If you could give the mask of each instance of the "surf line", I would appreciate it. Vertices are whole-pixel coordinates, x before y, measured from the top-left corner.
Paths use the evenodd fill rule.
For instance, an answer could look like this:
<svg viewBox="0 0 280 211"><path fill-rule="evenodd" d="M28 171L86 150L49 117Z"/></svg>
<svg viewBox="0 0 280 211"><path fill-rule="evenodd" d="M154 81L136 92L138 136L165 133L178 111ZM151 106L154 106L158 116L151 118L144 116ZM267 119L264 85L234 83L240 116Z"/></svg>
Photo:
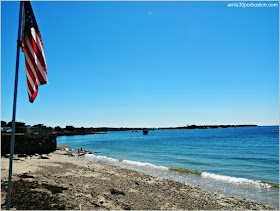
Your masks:
<svg viewBox="0 0 280 211"><path fill-rule="evenodd" d="M196 175L202 177L229 183L242 184L254 185L259 186L265 188L279 188L279 184L265 181L258 181L242 178L228 176L215 174L213 173L203 172L195 170L180 168L172 167L168 167L156 165L150 163L133 161L129 160L120 159L112 158L106 156L102 156L90 154L86 154L85 156L87 157L91 157L105 162L110 162L111 164L118 163L124 163L130 165L138 166L142 167L173 171L184 174L191 174Z"/></svg>

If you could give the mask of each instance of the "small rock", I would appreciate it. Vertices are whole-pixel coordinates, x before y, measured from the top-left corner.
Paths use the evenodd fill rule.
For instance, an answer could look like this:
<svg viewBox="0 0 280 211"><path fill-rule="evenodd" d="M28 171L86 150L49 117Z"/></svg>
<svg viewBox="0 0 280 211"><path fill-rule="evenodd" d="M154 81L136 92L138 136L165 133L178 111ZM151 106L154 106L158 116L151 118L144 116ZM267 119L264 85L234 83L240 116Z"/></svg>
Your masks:
<svg viewBox="0 0 280 211"><path fill-rule="evenodd" d="M25 173L18 176L21 178L35 178L32 176L27 175L27 173Z"/></svg>
<svg viewBox="0 0 280 211"><path fill-rule="evenodd" d="M114 189L112 189L110 190L111 194L116 195L125 195L125 193L121 191Z"/></svg>
<svg viewBox="0 0 280 211"><path fill-rule="evenodd" d="M129 205L125 205L124 208L124 210L131 210L130 206Z"/></svg>
<svg viewBox="0 0 280 211"><path fill-rule="evenodd" d="M101 206L96 203L94 202L93 201L93 205L97 207L99 207Z"/></svg>

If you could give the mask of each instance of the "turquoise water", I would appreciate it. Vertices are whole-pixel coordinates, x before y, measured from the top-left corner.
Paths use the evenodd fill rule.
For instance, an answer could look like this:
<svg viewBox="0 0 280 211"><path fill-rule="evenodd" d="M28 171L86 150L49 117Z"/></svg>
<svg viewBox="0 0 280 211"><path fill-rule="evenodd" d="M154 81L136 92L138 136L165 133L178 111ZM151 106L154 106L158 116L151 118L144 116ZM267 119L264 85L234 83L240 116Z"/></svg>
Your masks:
<svg viewBox="0 0 280 211"><path fill-rule="evenodd" d="M279 188L273 187L259 182L262 181L279 184L279 131L277 126L263 126L261 127L248 127L216 129L174 130L159 130L149 131L149 135L143 135L142 131L136 132L127 131L113 132L109 132L106 134L99 134L79 136L62 136L57 139L59 145L66 144L75 149L82 148L97 153L91 156L87 156L88 159L96 160L100 160L124 167L140 171L149 174L179 181L191 185L214 191L228 195L232 195L257 201L274 206L278 206L279 200ZM201 175L184 174L168 170L168 167L172 167L200 171ZM118 159L124 160L121 163Z"/></svg>

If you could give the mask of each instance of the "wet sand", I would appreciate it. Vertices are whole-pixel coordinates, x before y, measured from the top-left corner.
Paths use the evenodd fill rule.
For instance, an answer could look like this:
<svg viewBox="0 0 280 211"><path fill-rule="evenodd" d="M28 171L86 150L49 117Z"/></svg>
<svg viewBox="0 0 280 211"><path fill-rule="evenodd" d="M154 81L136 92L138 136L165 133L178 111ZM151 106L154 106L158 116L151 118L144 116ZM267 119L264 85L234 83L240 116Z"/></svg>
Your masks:
<svg viewBox="0 0 280 211"><path fill-rule="evenodd" d="M252 209L263 210L270 210L275 208L250 201L227 196L193 187L177 182L170 180L158 178L134 171L118 167L102 162L96 162L84 159L79 156L69 157L66 151L62 150L58 150L48 155L17 158L15 157L13 168L13 183L11 208L21 210L25 209L46 210L55 209L90 210L173 210L248 210ZM1 157L1 205L2 209L6 209L5 204L7 191L9 163L9 158Z"/></svg>

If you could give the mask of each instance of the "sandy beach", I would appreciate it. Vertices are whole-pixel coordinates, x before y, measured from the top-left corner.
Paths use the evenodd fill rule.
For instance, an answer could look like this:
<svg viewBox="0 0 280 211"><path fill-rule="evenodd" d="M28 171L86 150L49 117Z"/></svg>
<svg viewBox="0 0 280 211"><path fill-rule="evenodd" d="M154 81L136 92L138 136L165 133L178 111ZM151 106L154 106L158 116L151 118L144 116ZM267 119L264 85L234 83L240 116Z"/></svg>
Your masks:
<svg viewBox="0 0 280 211"><path fill-rule="evenodd" d="M68 156L66 151L62 150L58 150L53 153L42 156L38 155L23 157L15 157L13 169L13 183L11 208L19 210L47 210L56 209L89 210L194 210L231 210L235 209L244 210L252 209L263 210L269 210L274 208L250 201L227 196L193 187L177 182L165 179L157 178L134 171L118 167L102 162L95 162L84 159L80 156ZM9 158L1 157L1 208L6 209L5 204L7 192L9 162Z"/></svg>

